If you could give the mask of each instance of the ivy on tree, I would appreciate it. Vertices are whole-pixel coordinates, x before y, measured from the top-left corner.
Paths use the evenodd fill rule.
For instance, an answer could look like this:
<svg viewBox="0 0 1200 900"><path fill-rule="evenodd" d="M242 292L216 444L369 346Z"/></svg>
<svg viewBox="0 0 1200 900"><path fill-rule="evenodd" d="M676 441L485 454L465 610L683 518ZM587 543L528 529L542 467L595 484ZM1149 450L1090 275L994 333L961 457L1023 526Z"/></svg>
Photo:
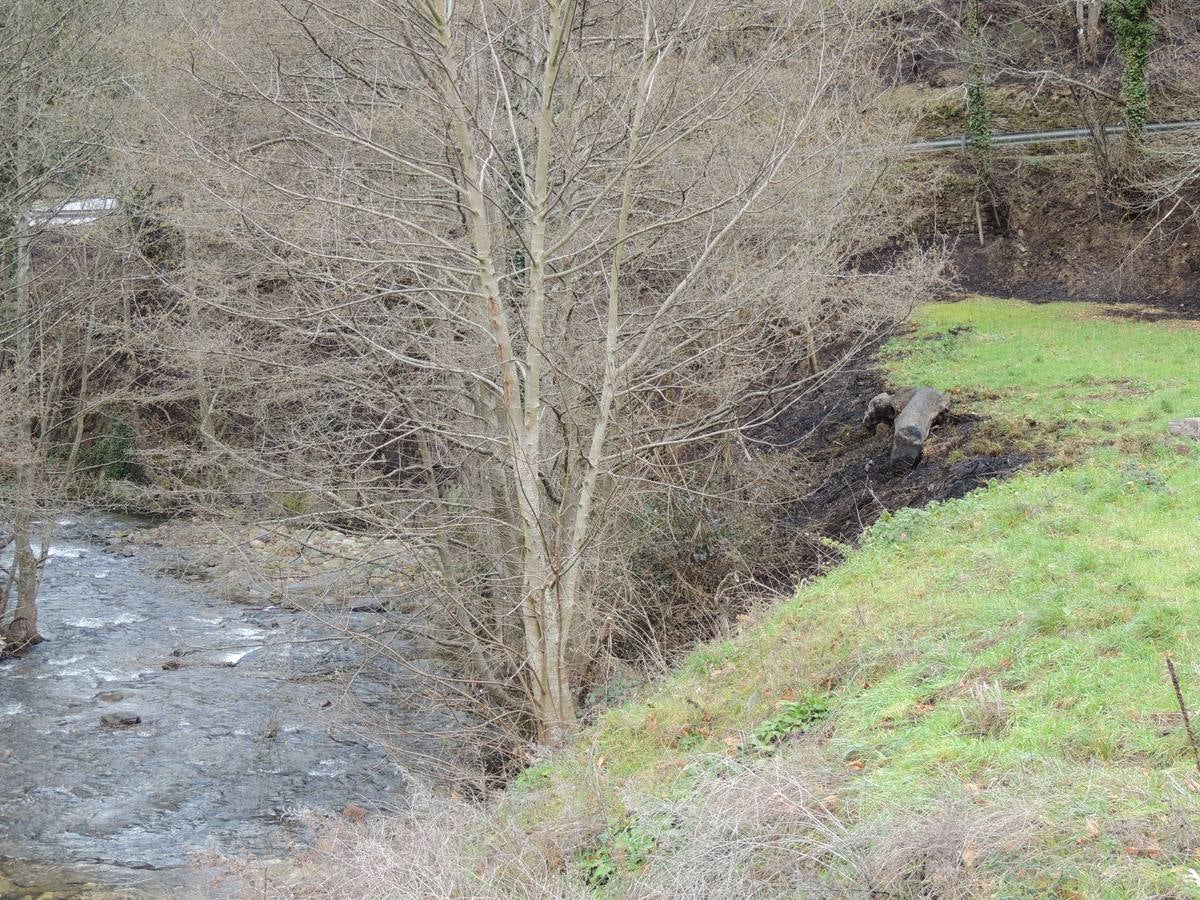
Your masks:
<svg viewBox="0 0 1200 900"><path fill-rule="evenodd" d="M1130 144L1137 147L1142 141L1148 117L1148 90L1147 67L1156 32L1155 24L1150 14L1155 0L1114 0L1107 8L1107 19L1116 36L1116 48L1123 65L1122 90L1123 115Z"/></svg>
<svg viewBox="0 0 1200 900"><path fill-rule="evenodd" d="M967 28L972 42L972 59L970 77L966 86L967 114L967 146L975 162L979 180L986 182L990 176L992 160L992 138L991 115L987 100L986 73L986 51L979 19L978 0L970 0L967 11Z"/></svg>

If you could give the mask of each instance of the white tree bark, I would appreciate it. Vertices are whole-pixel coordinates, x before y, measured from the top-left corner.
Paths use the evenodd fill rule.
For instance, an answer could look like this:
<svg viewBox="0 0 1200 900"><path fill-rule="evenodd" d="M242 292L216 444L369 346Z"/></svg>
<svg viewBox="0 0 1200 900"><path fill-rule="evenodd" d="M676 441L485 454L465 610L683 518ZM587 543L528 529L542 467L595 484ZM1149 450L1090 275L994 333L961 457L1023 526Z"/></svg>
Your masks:
<svg viewBox="0 0 1200 900"><path fill-rule="evenodd" d="M5 625L4 636L9 649L21 650L41 640L37 628L37 593L39 581L39 561L33 550L33 486L35 474L34 458L32 373L31 240L25 213L19 210L14 225L16 266L13 271L11 288L14 298L15 339L14 372L16 427L13 442L17 455L14 468L14 518L12 535L14 555L10 577L15 588L16 601L11 620ZM30 162L25 131L29 90L29 61L21 60L15 86L14 196L23 204L29 197ZM15 10L17 27L27 41L32 31L27 0L18 0Z"/></svg>

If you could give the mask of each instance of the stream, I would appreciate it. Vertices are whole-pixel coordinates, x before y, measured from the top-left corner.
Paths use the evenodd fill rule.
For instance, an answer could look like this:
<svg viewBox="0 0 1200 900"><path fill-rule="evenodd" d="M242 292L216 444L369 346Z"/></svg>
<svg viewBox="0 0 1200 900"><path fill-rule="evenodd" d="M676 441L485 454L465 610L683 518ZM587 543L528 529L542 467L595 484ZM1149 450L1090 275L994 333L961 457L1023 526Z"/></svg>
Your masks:
<svg viewBox="0 0 1200 900"><path fill-rule="evenodd" d="M263 603L253 606L231 603L200 586L163 576L153 552L112 542L112 535L135 524L116 517L60 523L51 546L40 597L40 629L46 641L22 657L0 660L0 896L25 896L13 884L70 892L70 887L89 880L123 896L158 896L188 887L199 889L197 860L219 854L280 859L304 844L305 830L296 818L299 810L342 811L349 804L384 811L403 802L406 774L377 747L355 735L344 715L345 676L362 662L354 648L335 637L311 616ZM403 688L403 675L366 668L353 679L355 699L370 706L387 705ZM137 725L102 724L107 713L141 718ZM434 732L436 724L416 715L412 727Z"/></svg>

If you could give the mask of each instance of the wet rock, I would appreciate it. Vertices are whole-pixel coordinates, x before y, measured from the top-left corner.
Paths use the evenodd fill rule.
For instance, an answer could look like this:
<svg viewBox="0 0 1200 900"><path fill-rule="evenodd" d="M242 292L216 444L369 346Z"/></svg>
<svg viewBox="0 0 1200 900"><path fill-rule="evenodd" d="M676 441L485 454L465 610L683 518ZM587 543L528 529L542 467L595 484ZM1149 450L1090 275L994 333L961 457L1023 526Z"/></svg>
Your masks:
<svg viewBox="0 0 1200 900"><path fill-rule="evenodd" d="M270 582L260 577L260 573L239 565L225 571L218 580L217 589L221 597L229 602L248 605L259 605L268 602L273 592L273 587Z"/></svg>
<svg viewBox="0 0 1200 900"><path fill-rule="evenodd" d="M1192 417L1171 421L1168 426L1168 431L1174 435L1200 441L1200 417Z"/></svg>
<svg viewBox="0 0 1200 900"><path fill-rule="evenodd" d="M101 724L106 727L113 728L122 728L129 727L140 724L142 720L138 715L126 712L118 712L105 714L100 717Z"/></svg>
<svg viewBox="0 0 1200 900"><path fill-rule="evenodd" d="M271 598L271 592L252 587L229 585L225 585L221 592L221 596L226 600L232 603L251 606L257 606L267 603Z"/></svg>
<svg viewBox="0 0 1200 900"><path fill-rule="evenodd" d="M181 580L195 583L211 580L215 577L214 564L206 561L192 561L180 559L170 561L162 565L159 570L163 574Z"/></svg>
<svg viewBox="0 0 1200 900"><path fill-rule="evenodd" d="M274 591L272 599L282 601L283 605L304 608L336 602L339 596L344 596L347 591L348 581L345 575L339 572L327 572L284 585L283 590Z"/></svg>
<svg viewBox="0 0 1200 900"><path fill-rule="evenodd" d="M383 602L366 602L353 605L349 607L349 612L362 613L385 613L389 610L387 604Z"/></svg>
<svg viewBox="0 0 1200 900"><path fill-rule="evenodd" d="M96 694L95 699L102 702L118 702L131 696L128 692L120 691L104 691Z"/></svg>

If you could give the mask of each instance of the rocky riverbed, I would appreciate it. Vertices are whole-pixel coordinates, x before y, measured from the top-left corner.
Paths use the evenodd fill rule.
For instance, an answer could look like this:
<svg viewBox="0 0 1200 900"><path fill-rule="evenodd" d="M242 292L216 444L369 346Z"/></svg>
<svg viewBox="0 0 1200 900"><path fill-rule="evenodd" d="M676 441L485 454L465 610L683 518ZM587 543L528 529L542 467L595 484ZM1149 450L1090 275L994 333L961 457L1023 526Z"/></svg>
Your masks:
<svg viewBox="0 0 1200 900"><path fill-rule="evenodd" d="M304 608L337 608L349 598L375 597L393 606L409 606L433 568L432 554L396 538L371 534L351 534L328 529L298 526L270 528L193 520L169 522L152 529L119 530L105 539L121 553L156 557L160 572L186 582L210 584L212 592L229 601L253 604L272 602Z"/></svg>
<svg viewBox="0 0 1200 900"><path fill-rule="evenodd" d="M368 814L404 803L407 773L357 727L362 718L349 710L374 709L430 754L447 752L437 735L453 729L450 713L421 706L419 679L409 667L429 666L405 637L417 614L405 595L417 563L388 570L402 549L351 544L335 533L304 536L298 553L295 539L256 534L230 543L228 532L184 524L153 528L131 521L99 517L60 526L51 548L41 598L41 629L47 641L22 657L0 660L0 896L36 896L44 891L155 896L189 887L215 891L211 863L224 855L284 858L306 839L299 812ZM361 645L341 639L342 627L377 634L390 651L365 660ZM317 604L334 615L314 616L297 608ZM290 587L308 583L300 604Z"/></svg>

